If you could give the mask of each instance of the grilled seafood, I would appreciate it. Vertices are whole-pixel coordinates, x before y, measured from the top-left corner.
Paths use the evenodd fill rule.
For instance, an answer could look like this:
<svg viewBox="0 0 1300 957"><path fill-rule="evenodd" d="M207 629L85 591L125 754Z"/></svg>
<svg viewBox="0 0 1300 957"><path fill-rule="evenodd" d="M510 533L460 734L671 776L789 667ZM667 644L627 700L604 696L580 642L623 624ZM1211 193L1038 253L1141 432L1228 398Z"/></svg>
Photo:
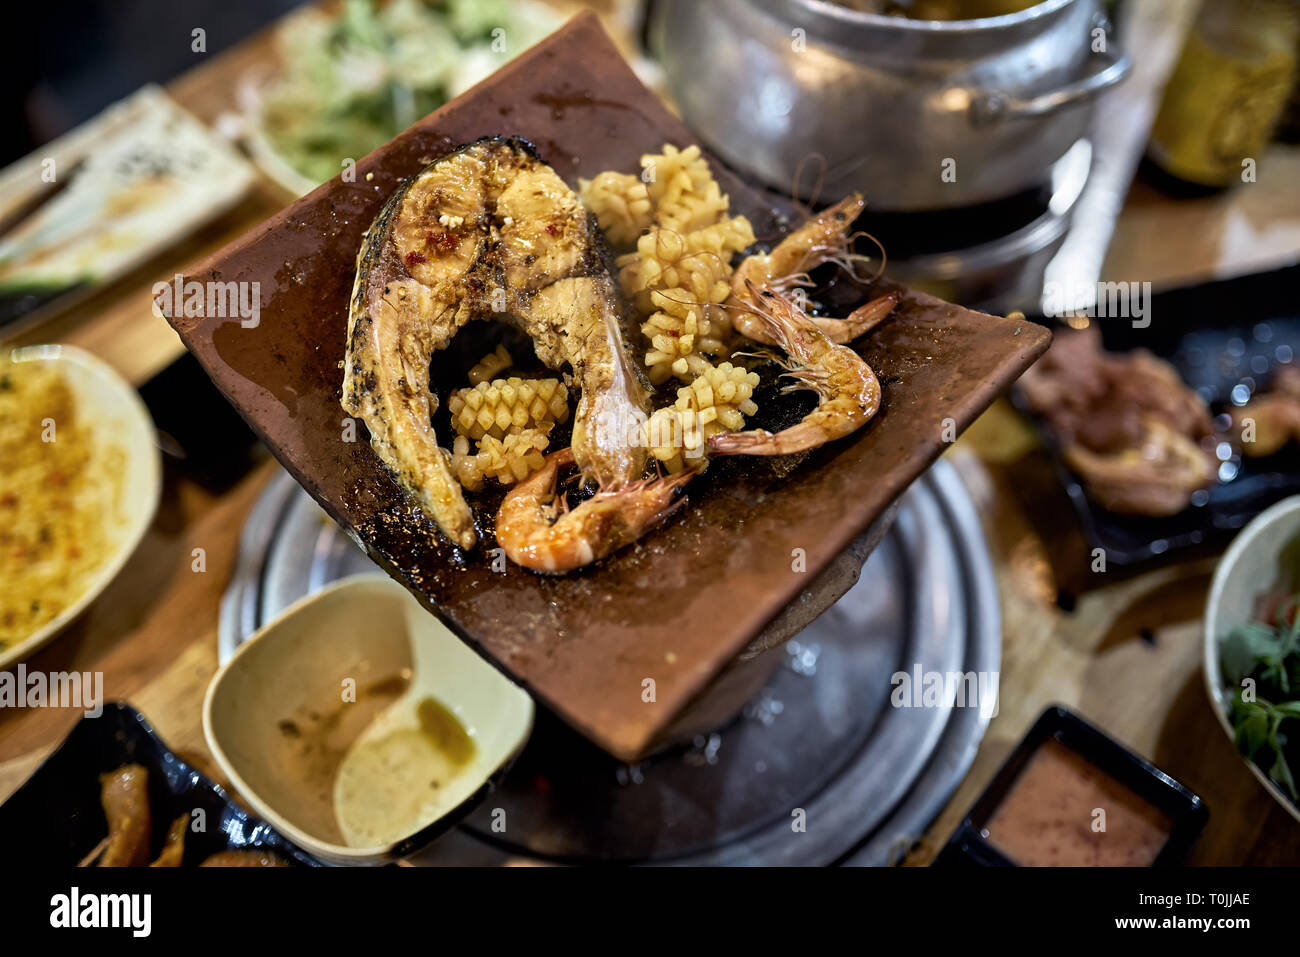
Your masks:
<svg viewBox="0 0 1300 957"><path fill-rule="evenodd" d="M830 341L837 344L846 344L870 331L891 315L899 300L898 293L889 293L867 302L842 319L824 316L807 316ZM779 344L771 339L751 312L742 312L740 321L734 324L748 338L769 345Z"/></svg>
<svg viewBox="0 0 1300 957"><path fill-rule="evenodd" d="M789 234L768 253L754 254L743 260L733 273L729 303L733 308L733 327L747 338L769 345L779 345L756 313L745 308L756 304L746 289L750 283L759 288L769 288L781 295L788 295L794 290L812 285L809 271L827 262L838 262L852 272L852 263L862 258L849 251L849 228L866 206L861 194L854 193L813 217ZM891 293L868 302L844 318L817 316L809 317L832 342L843 345L864 334L887 317L898 303L897 295Z"/></svg>
<svg viewBox="0 0 1300 957"><path fill-rule="evenodd" d="M571 382L581 389L572 436L573 456L585 476L610 489L640 478L647 451L629 438L647 411L648 392L642 376L627 356L623 308L598 227L557 174L523 140L493 138L476 141L433 163L402 185L384 206L361 245L350 313L342 404L348 413L366 420L375 451L456 545L470 549L477 540L472 515L429 421L438 404L429 379L429 361L468 321L498 316L514 323L532 339L538 358L551 369L571 370Z"/></svg>
<svg viewBox="0 0 1300 957"><path fill-rule="evenodd" d="M746 290L754 314L763 322L764 330L787 352L788 360L779 360L787 369L786 375L796 381L789 389L809 389L820 395L819 405L800 422L777 433L761 430L715 434L709 438L710 449L716 454L781 455L805 451L850 434L870 421L880 407L880 385L871 367L851 348L832 342L815 323L785 297L770 289L760 290L748 281Z"/></svg>
<svg viewBox="0 0 1300 957"><path fill-rule="evenodd" d="M685 497L673 501L674 492L696 474L690 470L652 481L638 481L600 492L571 510L556 486L559 469L575 464L573 449L563 449L548 455L543 467L511 489L500 506L496 520L496 538L510 560L534 571L552 573L565 572L594 562L633 542L685 503Z"/></svg>

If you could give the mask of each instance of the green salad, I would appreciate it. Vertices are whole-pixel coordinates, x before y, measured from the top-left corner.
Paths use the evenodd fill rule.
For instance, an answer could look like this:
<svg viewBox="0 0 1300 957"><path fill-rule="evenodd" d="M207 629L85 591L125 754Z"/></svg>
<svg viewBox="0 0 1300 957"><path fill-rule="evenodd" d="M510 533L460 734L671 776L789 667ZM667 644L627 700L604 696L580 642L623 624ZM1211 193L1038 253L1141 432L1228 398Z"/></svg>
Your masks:
<svg viewBox="0 0 1300 957"><path fill-rule="evenodd" d="M1234 628L1221 645L1221 661L1225 679L1238 689L1232 703L1231 720L1239 750L1263 770L1295 800L1300 800L1292 767L1300 758L1300 673L1300 593L1278 592L1263 603L1258 620Z"/></svg>
<svg viewBox="0 0 1300 957"><path fill-rule="evenodd" d="M337 14L309 8L287 20L276 39L284 71L265 92L260 123L263 136L277 155L303 176L319 183L339 173L345 159L357 160L482 78L550 32L561 22L558 14L541 4L515 0L344 0Z"/></svg>

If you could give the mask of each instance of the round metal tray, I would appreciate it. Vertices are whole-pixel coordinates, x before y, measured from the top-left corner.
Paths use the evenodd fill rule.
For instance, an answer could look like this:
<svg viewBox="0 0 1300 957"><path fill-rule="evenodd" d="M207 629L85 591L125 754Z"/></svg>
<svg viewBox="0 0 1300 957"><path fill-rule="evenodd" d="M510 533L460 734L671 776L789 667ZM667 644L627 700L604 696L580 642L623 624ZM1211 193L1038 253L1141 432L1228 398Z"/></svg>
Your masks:
<svg viewBox="0 0 1300 957"><path fill-rule="evenodd" d="M855 587L779 651L787 659L757 697L728 725L630 767L604 754L543 710L529 743L500 787L452 833L418 857L417 864L487 864L523 859L559 862L602 861L667 864L892 864L933 820L970 766L989 719L976 706L890 707L891 677L897 673L995 673L1000 663L1000 623L996 583L973 504L952 466L940 461L906 492L895 523L868 560ZM247 520L235 574L223 601L218 651L223 661L253 632L291 603L334 580L375 569L365 553L337 528L286 472L271 482Z"/></svg>

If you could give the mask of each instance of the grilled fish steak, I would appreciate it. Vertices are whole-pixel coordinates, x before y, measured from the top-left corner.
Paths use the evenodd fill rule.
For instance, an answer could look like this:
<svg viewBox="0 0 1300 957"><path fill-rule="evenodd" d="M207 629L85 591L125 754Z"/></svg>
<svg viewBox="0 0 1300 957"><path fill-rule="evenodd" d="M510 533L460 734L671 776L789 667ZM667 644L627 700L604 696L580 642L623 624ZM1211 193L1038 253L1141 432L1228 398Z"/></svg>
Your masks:
<svg viewBox="0 0 1300 957"><path fill-rule="evenodd" d="M635 438L648 409L649 387L628 356L626 311L611 273L603 236L572 191L523 139L489 138L469 144L426 167L395 190L362 241L351 304L342 403L347 412L366 421L374 450L455 544L468 549L477 542L472 513L439 445L430 420L438 401L429 381L430 360L468 321L496 317L513 323L532 339L538 358L582 391L573 424L572 453L586 477L609 489L641 478L647 451Z"/></svg>

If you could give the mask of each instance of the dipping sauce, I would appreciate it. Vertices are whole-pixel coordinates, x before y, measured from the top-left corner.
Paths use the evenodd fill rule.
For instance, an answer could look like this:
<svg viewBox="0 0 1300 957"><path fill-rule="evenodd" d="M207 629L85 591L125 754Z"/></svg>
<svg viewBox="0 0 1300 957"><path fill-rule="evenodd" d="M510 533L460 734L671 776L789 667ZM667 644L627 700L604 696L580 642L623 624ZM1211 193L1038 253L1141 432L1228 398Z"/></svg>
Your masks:
<svg viewBox="0 0 1300 957"><path fill-rule="evenodd" d="M1169 815L1055 739L1048 740L1032 755L983 829L983 836L1014 862L1026 866L1151 866L1169 836L1174 823ZM1105 810L1105 830L1094 830L1097 809Z"/></svg>
<svg viewBox="0 0 1300 957"><path fill-rule="evenodd" d="M439 816L448 802L459 799L447 787L472 761L476 753L476 743L453 713L437 700L426 696L417 703L418 728L401 727L375 737L361 739L348 752L339 767L334 784L334 808L345 843L352 847L374 847L390 844L414 833L425 823Z"/></svg>
<svg viewBox="0 0 1300 957"><path fill-rule="evenodd" d="M373 722L399 699L409 685L409 673L388 676L361 686L352 702L335 701L332 706L316 709L302 708L278 723L278 763L287 777L303 782L304 791L314 800L303 801L293 809L290 819L298 826L315 835L337 843L344 842L334 811L335 782L344 759L353 745Z"/></svg>

